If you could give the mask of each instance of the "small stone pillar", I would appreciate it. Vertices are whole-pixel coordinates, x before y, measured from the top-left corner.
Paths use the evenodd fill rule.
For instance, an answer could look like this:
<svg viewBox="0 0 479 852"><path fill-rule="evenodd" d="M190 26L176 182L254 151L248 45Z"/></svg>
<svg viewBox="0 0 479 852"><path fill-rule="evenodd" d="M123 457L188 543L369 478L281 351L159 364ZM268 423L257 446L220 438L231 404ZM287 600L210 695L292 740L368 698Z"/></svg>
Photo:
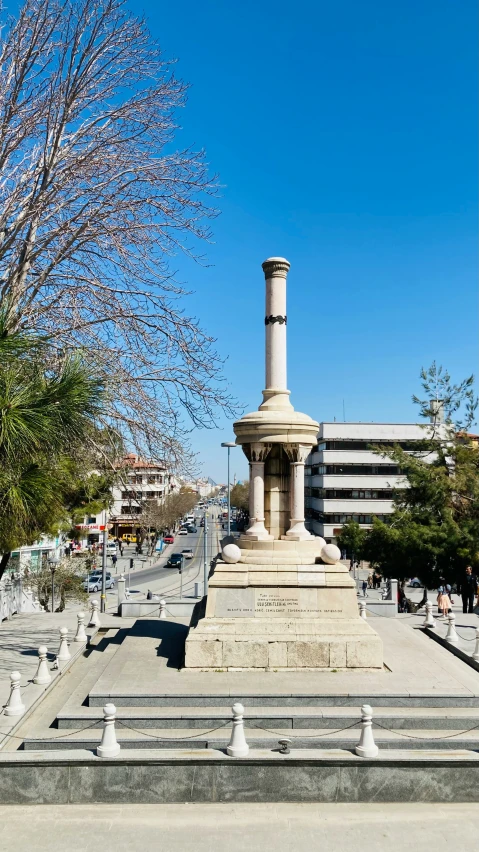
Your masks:
<svg viewBox="0 0 479 852"><path fill-rule="evenodd" d="M235 703L232 708L233 718L233 723L231 737L226 750L228 755L239 758L248 756L249 751L249 747L246 741L244 731L244 721L243 719L244 709L243 705L239 703Z"/></svg>
<svg viewBox="0 0 479 852"><path fill-rule="evenodd" d="M476 640L475 647L474 651L471 658L477 662L479 662L479 627L477 628L476 629Z"/></svg>
<svg viewBox="0 0 479 852"><path fill-rule="evenodd" d="M361 720L361 731L359 743L355 748L355 753L359 756L365 758L376 758L379 750L375 743L372 728L372 718L373 712L370 705L363 705L361 708L362 719Z"/></svg>
<svg viewBox="0 0 479 852"><path fill-rule="evenodd" d="M115 728L116 708L114 704L108 703L103 707L104 720L104 724L101 742L96 751L97 755L102 758L115 758L120 752L120 746L117 741Z"/></svg>
<svg viewBox="0 0 479 852"><path fill-rule="evenodd" d="M38 648L39 662L38 667L35 675L32 682L39 685L45 685L51 682L52 678L48 666L48 650L46 646L43 645Z"/></svg>
<svg viewBox="0 0 479 852"><path fill-rule="evenodd" d="M69 632L67 627L61 627L59 633L60 631L60 645L58 654L57 659L60 661L65 661L70 659L71 657L68 646L68 632Z"/></svg>
<svg viewBox="0 0 479 852"><path fill-rule="evenodd" d="M100 627L101 625L99 614L99 603L95 600L91 600L91 611L89 625L95 627Z"/></svg>
<svg viewBox="0 0 479 852"><path fill-rule="evenodd" d="M10 695L6 706L3 712L5 716L21 716L25 711L25 706L22 702L21 695L21 686L20 688L21 674L17 671L13 671L10 675L11 684L10 691Z"/></svg>
<svg viewBox="0 0 479 852"><path fill-rule="evenodd" d="M425 628L435 628L436 623L433 617L433 605L431 601L427 600L425 605L426 615L425 621L424 621L422 626Z"/></svg>
<svg viewBox="0 0 479 852"><path fill-rule="evenodd" d="M121 605L126 599L126 592L125 594L126 586L126 580L122 573L118 579L117 584L117 597L118 609Z"/></svg>
<svg viewBox="0 0 479 852"><path fill-rule="evenodd" d="M448 617L448 627L445 639L452 644L459 645L459 637L456 630L455 625L455 614L451 612Z"/></svg>
<svg viewBox="0 0 479 852"><path fill-rule="evenodd" d="M87 635L85 631L85 613L80 611L77 615L77 630L74 638L74 642L79 643L84 643L88 641Z"/></svg>
<svg viewBox="0 0 479 852"><path fill-rule="evenodd" d="M166 602L163 598L161 601L160 599L159 615L159 619L163 619L162 620L167 618L166 607Z"/></svg>
<svg viewBox="0 0 479 852"><path fill-rule="evenodd" d="M359 611L360 617L366 620L367 620L367 613L366 602L364 601L359 601Z"/></svg>

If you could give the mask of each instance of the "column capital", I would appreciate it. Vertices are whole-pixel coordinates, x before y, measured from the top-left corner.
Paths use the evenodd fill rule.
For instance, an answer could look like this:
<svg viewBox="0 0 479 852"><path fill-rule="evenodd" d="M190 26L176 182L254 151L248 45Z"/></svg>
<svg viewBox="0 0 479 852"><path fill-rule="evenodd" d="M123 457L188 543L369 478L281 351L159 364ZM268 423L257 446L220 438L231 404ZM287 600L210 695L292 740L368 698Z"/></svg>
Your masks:
<svg viewBox="0 0 479 852"><path fill-rule="evenodd" d="M286 278L291 265L287 259L280 257L271 257L264 261L262 265L266 280L275 277Z"/></svg>
<svg viewBox="0 0 479 852"><path fill-rule="evenodd" d="M272 444L257 442L242 445L243 450L250 464L257 463L264 463L271 449Z"/></svg>
<svg viewBox="0 0 479 852"><path fill-rule="evenodd" d="M304 465L307 458L311 451L313 445L297 444L285 444L284 449L291 464L299 464Z"/></svg>

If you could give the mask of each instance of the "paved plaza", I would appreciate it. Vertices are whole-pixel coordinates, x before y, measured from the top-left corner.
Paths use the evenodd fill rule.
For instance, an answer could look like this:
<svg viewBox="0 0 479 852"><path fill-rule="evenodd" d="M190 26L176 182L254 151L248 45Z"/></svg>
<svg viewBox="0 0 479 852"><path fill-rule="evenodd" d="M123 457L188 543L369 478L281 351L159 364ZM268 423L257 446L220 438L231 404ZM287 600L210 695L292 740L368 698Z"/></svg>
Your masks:
<svg viewBox="0 0 479 852"><path fill-rule="evenodd" d="M410 852L412 843L419 849L433 849L438 852L476 848L479 825L479 804L372 804L334 804L162 805L24 806L0 807L3 852L93 852L100 849L104 852L131 852L161 849L167 852L208 852L225 849L229 852L264 852L269 849L278 852L353 852Z"/></svg>

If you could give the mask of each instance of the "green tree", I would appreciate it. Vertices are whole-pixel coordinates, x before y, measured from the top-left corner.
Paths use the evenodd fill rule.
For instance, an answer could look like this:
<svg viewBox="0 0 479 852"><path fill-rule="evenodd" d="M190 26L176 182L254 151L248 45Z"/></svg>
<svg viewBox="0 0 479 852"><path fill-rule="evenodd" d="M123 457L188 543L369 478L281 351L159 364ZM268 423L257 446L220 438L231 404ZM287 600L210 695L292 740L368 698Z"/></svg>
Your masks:
<svg viewBox="0 0 479 852"><path fill-rule="evenodd" d="M68 460L79 456L94 428L96 419L101 410L104 391L104 385L78 353L53 360L45 340L17 331L8 335L8 306L4 305L0 314L0 553L0 579L7 567L12 550L36 540L41 534L55 530L65 513L65 472Z"/></svg>
<svg viewBox="0 0 479 852"><path fill-rule="evenodd" d="M344 524L337 538L339 549L347 551L350 555L350 561L352 566L354 559L362 559L362 557L366 535L366 531L361 527L357 521L351 520Z"/></svg>
<svg viewBox="0 0 479 852"><path fill-rule="evenodd" d="M394 496L395 509L386 524L376 519L364 543L364 555L388 577L394 576L404 584L408 577L416 576L429 588L437 587L440 577L456 582L466 565L479 566L479 445L466 432L472 425L477 404L473 391L473 375L457 385L452 384L449 374L434 364L427 370L422 370L421 377L426 398L421 400L414 395L413 399L420 407L420 415L430 421L424 428L424 439L413 454L398 447L381 451L399 465L405 480L405 487L397 490Z"/></svg>
<svg viewBox="0 0 479 852"><path fill-rule="evenodd" d="M245 512L249 512L249 481L238 483L231 489L230 500L231 505Z"/></svg>

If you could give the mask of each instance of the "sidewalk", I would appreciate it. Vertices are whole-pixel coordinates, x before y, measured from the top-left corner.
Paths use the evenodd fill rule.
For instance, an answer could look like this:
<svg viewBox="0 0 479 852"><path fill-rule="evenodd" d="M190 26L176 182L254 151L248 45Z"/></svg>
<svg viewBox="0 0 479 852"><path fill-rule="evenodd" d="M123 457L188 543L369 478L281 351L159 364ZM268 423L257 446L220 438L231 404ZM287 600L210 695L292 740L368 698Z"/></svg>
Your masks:
<svg viewBox="0 0 479 852"><path fill-rule="evenodd" d="M77 614L82 607L77 603L72 604L61 613L39 612L18 614L11 619L0 624L0 707L4 707L10 695L10 675L12 671L19 671L21 676L22 699L27 711L51 685L37 685L32 683L38 664L38 647L45 644L48 649L49 670L52 677L52 683L70 667L72 661L67 661L61 664L59 670L50 670L59 649L60 639L59 629L66 626L69 631L68 637L70 654L72 658L85 649L85 644L72 642L77 628ZM121 619L109 613L100 614L101 628L116 627L128 627L133 623L134 619ZM0 748L3 734L13 729L21 717L8 717L0 712ZM86 634L89 638L97 632L97 628L88 628L90 608L84 607Z"/></svg>

